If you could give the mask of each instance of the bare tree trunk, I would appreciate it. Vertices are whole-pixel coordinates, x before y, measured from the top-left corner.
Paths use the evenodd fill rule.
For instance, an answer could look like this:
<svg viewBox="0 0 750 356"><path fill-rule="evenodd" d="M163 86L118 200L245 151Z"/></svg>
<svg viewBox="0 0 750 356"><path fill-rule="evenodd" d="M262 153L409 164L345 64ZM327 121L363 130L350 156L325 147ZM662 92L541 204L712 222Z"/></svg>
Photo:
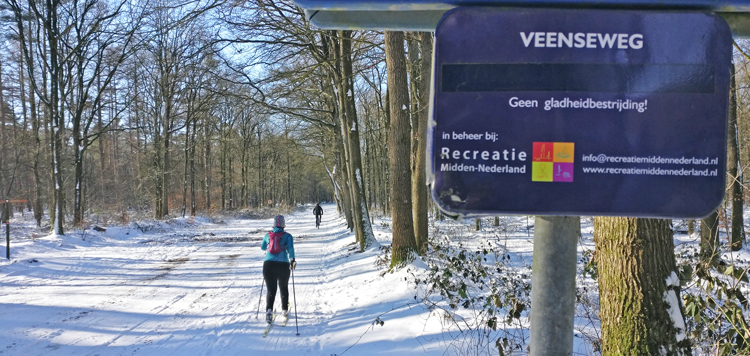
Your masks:
<svg viewBox="0 0 750 356"><path fill-rule="evenodd" d="M742 248L744 237L743 204L742 179L741 171L738 169L740 164L739 157L738 131L737 118L737 89L735 75L735 68L733 64L732 69L730 106L729 111L728 134L728 156L727 179L730 183L731 188L730 192L732 207L732 217L730 243L730 247L733 251L737 251Z"/></svg>
<svg viewBox="0 0 750 356"><path fill-rule="evenodd" d="M105 172L107 172L106 165L105 145L106 135L104 134L103 113L103 105L101 101L97 105L97 123L96 128L99 141L98 147L100 171L98 176L99 180L99 191L103 192L107 184L106 176ZM115 202L108 198L106 194L101 194L102 196L102 200L106 205L110 205ZM97 88L102 88L101 78L101 74L97 76ZM114 171L109 171L110 175L114 177L115 176ZM114 100L112 100L113 104Z"/></svg>
<svg viewBox="0 0 750 356"><path fill-rule="evenodd" d="M412 261L416 252L416 241L414 237L412 206L410 156L410 129L408 108L409 102L404 49L404 34L401 32L385 31L385 48L388 76L387 83L390 102L389 159L390 187L393 239L392 246L391 267L398 267Z"/></svg>
<svg viewBox="0 0 750 356"><path fill-rule="evenodd" d="M389 127L389 130L382 130L385 132L383 145L385 153L384 155L390 157L390 151L389 147L390 137L391 117L391 113L390 109L391 105L390 94L390 90L386 90L385 101L386 102L385 107L386 107L385 114L385 127ZM389 167L385 171L384 194L383 215L387 214L387 212L391 210L391 198L390 194L391 190L390 181L391 183L390 160L388 166ZM388 79L386 77L386 83L388 83Z"/></svg>
<svg viewBox="0 0 750 356"><path fill-rule="evenodd" d="M258 202L258 207L263 206L264 202L264 187L263 185L264 181L262 178L263 173L262 164L262 139L261 134L260 127L257 128L258 142L257 158L258 160L258 170L257 168L258 174L257 190Z"/></svg>
<svg viewBox="0 0 750 356"><path fill-rule="evenodd" d="M1 193L0 200L5 201L6 196L10 191L10 187L6 187L6 180L5 176L6 170L5 166L7 162L6 161L9 155L4 153L10 152L7 147L6 126L5 107L5 100L3 92L4 84L2 74L2 64L0 61L0 152L4 152L0 156L0 195ZM7 215L11 209L2 208L0 212L0 221L7 221Z"/></svg>
<svg viewBox="0 0 750 356"><path fill-rule="evenodd" d="M196 175L196 169L195 165L197 144L197 129L198 131L197 121L192 125L194 126L191 135L191 145L189 151L189 160L190 178L189 176L190 184L190 215L195 217L196 211L196 191L195 187Z"/></svg>
<svg viewBox="0 0 750 356"><path fill-rule="evenodd" d="M342 130L341 108L339 104L340 100L336 92L337 88L335 85L336 79L340 72L337 66L340 62L335 58L337 53L339 53L336 36L321 36L321 46L325 51L324 55L326 60L334 64L333 68L329 69L329 77L320 83L326 95L326 105L330 110L331 114L330 121L333 127L331 133L332 145L332 149L334 164L333 171L329 173L330 175L337 199L337 209L339 209L339 213L343 213L349 230L354 232L354 221L350 187L347 182L349 176L347 168L345 146ZM330 35L336 34L331 30Z"/></svg>
<svg viewBox="0 0 750 356"><path fill-rule="evenodd" d="M52 116L53 115L51 106L49 102L50 95L49 87L51 86L49 78L49 71L46 65L41 67L42 88L40 92L40 100L42 104L43 117L40 121L41 125L42 123L45 140L48 145L44 146L51 169L47 170L46 179L49 183L47 196L49 201L48 205L50 222L52 231L54 231L55 217L57 210L57 197L55 185L54 168L52 164L54 157L53 151ZM46 58L49 54L46 46L43 46L40 50L42 56ZM28 59L29 68L33 71L33 61ZM36 39L44 43L46 37L43 31L41 33L44 38ZM33 78L33 73L30 73L30 78Z"/></svg>
<svg viewBox="0 0 750 356"><path fill-rule="evenodd" d="M54 233L58 235L64 235L64 214L65 202L63 182L63 167L62 160L64 121L64 115L61 109L61 101L59 96L62 77L61 69L58 60L59 53L58 48L59 37L57 19L59 1L55 0L48 0L46 8L46 17L44 20L44 27L47 43L49 50L49 57L50 95L48 104L51 122L50 121L52 140L52 174L54 182L55 210L55 216L53 226Z"/></svg>
<svg viewBox="0 0 750 356"><path fill-rule="evenodd" d="M171 148L171 110L167 110L164 117L163 122L164 127L163 131L164 133L163 138L163 161L162 159L163 168L160 173L162 177L162 200L161 198L162 205L161 212L162 210L161 219L169 214L169 183L171 179L171 168L170 164L171 154L170 150ZM167 107L171 107L170 103Z"/></svg>
<svg viewBox="0 0 750 356"><path fill-rule="evenodd" d="M192 132L191 129L191 121L187 121L185 127L186 130L185 135L184 160L183 180L182 201L182 205L181 214L183 218L186 216L187 211L188 189L189 182L190 178L190 153L192 144L191 139Z"/></svg>
<svg viewBox="0 0 750 356"><path fill-rule="evenodd" d="M28 97L27 99L25 85L27 78L24 76L27 71L23 60L19 60L19 72L21 88L22 103L25 117L26 115L27 102L30 114L34 146L33 153L33 167L34 197L33 202L34 212L34 216L37 226L40 227L43 215L42 192L42 185L40 167L40 158L42 150L40 136L41 132L39 119L37 111L35 91L32 87L28 92ZM33 47L28 45L31 57L33 57ZM33 44L30 31L29 34L28 43ZM29 83L33 78L28 78ZM21 41L27 41L21 37ZM26 46L25 42L22 46Z"/></svg>
<svg viewBox="0 0 750 356"><path fill-rule="evenodd" d="M230 209L235 208L235 203L233 179L234 175L234 163L233 165L234 156L230 154L229 156L228 165L228 205ZM230 149L231 151L231 146Z"/></svg>
<svg viewBox="0 0 750 356"><path fill-rule="evenodd" d="M242 180L241 193L242 199L241 203L243 208L247 208L249 205L248 197L249 191L248 191L250 179L249 180L250 164L250 155L249 153L252 149L252 134L255 128L249 126L248 122L243 122L244 127L242 140L243 148L240 153L241 157L241 182ZM248 121L247 116L243 120Z"/></svg>
<svg viewBox="0 0 750 356"><path fill-rule="evenodd" d="M162 155L163 146L162 142L163 138L160 128L159 119L155 113L153 119L154 130L153 145L155 150L153 160L152 166L154 177L154 219L161 219L165 216L162 209L163 205L163 193L164 185L162 172L163 170L163 153Z"/></svg>
<svg viewBox="0 0 750 356"><path fill-rule="evenodd" d="M114 191L114 195L113 208L119 210L123 210L123 198L122 200L123 189L121 189L121 167L119 163L121 154L119 144L121 135L119 132L120 122L115 105L111 105L110 112L110 117L114 117L113 124L113 130L109 133L110 151L109 165L111 170L111 179L109 180L116 188ZM118 97L117 85L113 83L112 90L112 94L110 98L111 103L117 103ZM124 180L125 182L129 182L131 180Z"/></svg>
<svg viewBox="0 0 750 356"><path fill-rule="evenodd" d="M349 167L349 177L354 216L354 224L361 251L373 244L375 240L370 221L365 197L364 180L362 173L361 153L358 123L353 93L353 78L351 44L351 31L339 31L340 43L341 76L339 82L340 88L339 93L342 123L342 131L347 149Z"/></svg>
<svg viewBox="0 0 750 356"><path fill-rule="evenodd" d="M369 115L365 121L364 119L365 129L365 142L366 142L364 158L365 170L365 175L369 177L369 183L366 190L366 195L369 209L376 206L378 200L375 191L376 184L378 175L374 168L373 146L374 137L372 134L371 120L370 119L371 115Z"/></svg>
<svg viewBox="0 0 750 356"><path fill-rule="evenodd" d="M240 192L241 200L240 204L245 209L248 205L247 199L248 167L248 157L247 152L250 146L247 141L243 139L243 148L240 153L241 167L241 185Z"/></svg>
<svg viewBox="0 0 750 356"><path fill-rule="evenodd" d="M287 193L286 191L287 196L288 206L294 206L294 200L292 192L292 176L291 172L290 153L288 148L286 152L287 183Z"/></svg>
<svg viewBox="0 0 750 356"><path fill-rule="evenodd" d="M228 151L227 134L225 131L223 121L220 125L220 130L219 135L221 139L219 143L220 151L220 186L221 190L220 195L220 205L222 210L227 209L227 181Z"/></svg>
<svg viewBox="0 0 750 356"><path fill-rule="evenodd" d="M346 219L346 226L350 231L354 231L354 218L352 212L353 211L351 190L347 181L347 177L349 177L344 156L344 144L341 135L337 134L335 139L336 141L336 147L339 147L334 152L338 169L334 177L338 179L339 192L343 201L344 216Z"/></svg>
<svg viewBox="0 0 750 356"><path fill-rule="evenodd" d="M74 190L73 225L78 227L81 223L83 218L83 204L84 150L88 144L83 136L81 112L71 107L70 109L73 129L72 134L74 145ZM68 79L71 87L75 85L75 90L77 94L75 100L80 103L85 99L84 91L83 75L82 73L74 78L70 75ZM74 64L81 73L84 63L82 56L78 55L74 55L75 60Z"/></svg>
<svg viewBox="0 0 750 356"><path fill-rule="evenodd" d="M701 236L700 245L700 257L701 263L712 265L715 265L719 258L719 231L718 226L719 222L718 215L718 210L707 217L702 219L700 229Z"/></svg>
<svg viewBox="0 0 750 356"><path fill-rule="evenodd" d="M41 124L36 103L36 96L35 91L32 87L29 91L29 105L32 121L32 129L34 136L34 150L33 169L35 188L34 211L34 217L38 227L41 227L41 221L43 216L42 187L42 175L40 169L40 156L42 155L41 134ZM33 46L31 45L34 41L31 37L31 33L29 33L28 41L30 45L28 47L29 55L33 58ZM30 83L34 79L30 77L29 79Z"/></svg>
<svg viewBox="0 0 750 356"><path fill-rule="evenodd" d="M210 132L208 123L205 123L204 126L204 170L205 174L204 183L205 190L206 212L210 212L211 206L211 186L212 184L211 179L212 171L211 161L212 163L211 154L211 147L212 141L209 137ZM260 170L260 155L259 157L259 172ZM260 131L258 131L259 140L260 138Z"/></svg>
<svg viewBox="0 0 750 356"><path fill-rule="evenodd" d="M430 86L431 82L430 78L432 65L432 34L427 32L420 33L421 62L419 80L418 110L415 114L417 119L412 121L416 124L413 128L414 136L413 140L416 147L414 156L414 167L412 181L412 190L414 223L417 251L420 255L424 255L427 249L428 229L428 194L426 182L426 149L428 114Z"/></svg>
<svg viewBox="0 0 750 356"><path fill-rule="evenodd" d="M82 147L86 145L81 137L76 133L76 129L74 129L74 136L73 141L77 143L74 149L74 159L75 163L74 168L75 172L74 205L74 215L73 222L74 226L78 226L83 221L83 201L84 169L84 152Z"/></svg>
<svg viewBox="0 0 750 356"><path fill-rule="evenodd" d="M47 66L41 67L42 87L40 98L43 104L44 119L42 122L44 126L44 132L46 140L49 144L48 149L49 169L47 172L47 177L50 184L48 188L49 212L51 228L52 232L55 232L56 215L58 210L57 203L58 194L56 178L54 174L54 163L55 157L54 150L53 119L54 112L50 102L51 98L50 89L51 85L50 72ZM43 57L48 58L49 54L49 49L45 46L40 50ZM38 40L44 42L47 36L42 32L44 38ZM33 62L28 61L33 69Z"/></svg>
<svg viewBox="0 0 750 356"><path fill-rule="evenodd" d="M686 332L679 295L679 280L676 273L673 237L669 220L608 217L596 217L594 235L599 278L602 355L691 355L691 348Z"/></svg>
<svg viewBox="0 0 750 356"><path fill-rule="evenodd" d="M360 212L356 210L358 203L353 181L350 135L348 128L351 124L348 115L348 103L345 95L349 95L345 72L343 68L345 59L343 55L345 44L350 50L351 41L349 40L344 43L344 36L350 35L351 31L335 31L337 40L331 41L333 48L332 53L335 54L335 71L331 77L333 84L336 88L337 106L337 111L340 124L340 134L342 143L341 158L343 158L341 167L342 169L343 186L347 191L347 206L350 210L351 221L350 228L355 234L356 241L361 244L362 232L361 226L357 223L360 219Z"/></svg>

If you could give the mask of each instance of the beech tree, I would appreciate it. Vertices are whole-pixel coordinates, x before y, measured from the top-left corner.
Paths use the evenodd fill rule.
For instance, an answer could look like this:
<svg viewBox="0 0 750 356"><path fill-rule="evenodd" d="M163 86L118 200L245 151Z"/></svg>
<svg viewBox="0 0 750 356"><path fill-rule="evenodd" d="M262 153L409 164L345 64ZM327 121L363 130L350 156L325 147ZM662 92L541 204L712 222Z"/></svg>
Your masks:
<svg viewBox="0 0 750 356"><path fill-rule="evenodd" d="M387 81L388 87L390 119L389 142L390 189L393 238L391 260L391 267L399 267L413 260L416 252L416 241L414 235L411 186L411 167L410 154L411 148L409 114L409 100L407 82L406 60L404 50L404 32L385 31L385 48L388 77Z"/></svg>
<svg viewBox="0 0 750 356"><path fill-rule="evenodd" d="M412 191L414 226L414 233L417 251L421 256L427 252L428 228L428 191L426 183L426 172L428 168L426 162L426 151L429 99L430 99L432 62L432 34L428 32L423 32L415 35L418 39L419 54L417 59L411 48L416 47L416 40L410 44L410 53L413 69L412 81L417 89L412 97L412 135L413 139L412 162Z"/></svg>

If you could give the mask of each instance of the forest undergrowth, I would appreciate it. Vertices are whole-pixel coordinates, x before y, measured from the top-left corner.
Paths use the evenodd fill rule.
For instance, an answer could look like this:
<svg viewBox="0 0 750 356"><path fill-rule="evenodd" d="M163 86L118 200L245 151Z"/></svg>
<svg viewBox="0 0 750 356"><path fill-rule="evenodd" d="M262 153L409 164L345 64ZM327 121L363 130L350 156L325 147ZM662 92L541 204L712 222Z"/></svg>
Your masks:
<svg viewBox="0 0 750 356"><path fill-rule="evenodd" d="M431 227L428 253L422 258L429 268L426 272L411 272L412 282L416 287L415 298L427 306L434 316L440 317L444 328L453 339L444 340L448 354L473 355L524 355L528 353L531 297L531 269L533 245L533 217L514 216L465 221L435 221ZM715 265L711 266L699 263L699 235L675 234L675 242L681 288L682 309L694 355L750 355L750 340L748 290L748 261L737 256L726 248L726 231L722 231L720 238L724 246ZM598 278L593 239L593 218L582 218L582 233L579 240L579 254L576 280L575 355L601 355ZM674 220L672 230L681 231L685 221Z"/></svg>

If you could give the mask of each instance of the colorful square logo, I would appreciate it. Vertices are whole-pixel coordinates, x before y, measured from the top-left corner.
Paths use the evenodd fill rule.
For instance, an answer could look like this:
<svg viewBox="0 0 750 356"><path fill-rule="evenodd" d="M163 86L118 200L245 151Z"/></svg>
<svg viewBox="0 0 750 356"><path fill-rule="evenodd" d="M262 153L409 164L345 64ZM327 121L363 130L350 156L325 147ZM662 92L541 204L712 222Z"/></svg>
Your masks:
<svg viewBox="0 0 750 356"><path fill-rule="evenodd" d="M533 142L532 172L532 181L543 182L573 182L574 164L574 143L562 142Z"/></svg>
<svg viewBox="0 0 750 356"><path fill-rule="evenodd" d="M553 162L553 158L554 142L533 142L533 162Z"/></svg>

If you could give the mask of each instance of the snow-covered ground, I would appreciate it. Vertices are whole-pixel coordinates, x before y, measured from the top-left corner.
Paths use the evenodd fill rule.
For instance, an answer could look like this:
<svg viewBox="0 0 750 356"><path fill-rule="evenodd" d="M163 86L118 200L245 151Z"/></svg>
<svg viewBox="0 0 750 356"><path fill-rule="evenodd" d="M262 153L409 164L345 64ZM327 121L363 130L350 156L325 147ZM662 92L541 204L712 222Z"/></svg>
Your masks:
<svg viewBox="0 0 750 356"><path fill-rule="evenodd" d="M430 311L414 300L414 291L404 280L406 271L380 276L383 271L374 265L381 250L374 248L364 253L355 253L354 238L336 213L335 205L328 205L320 229L315 228L311 208L287 216L287 231L294 236L298 265L293 275L297 314L284 326L273 327L267 338L261 338L266 322L257 313L261 296L263 250L259 248L261 239L273 221L239 219L216 223L201 219L181 219L146 226L110 227L103 233L91 230L70 232L67 236L32 237L28 229L17 229L26 236L13 235L11 241L11 259L0 262L0 355L380 355L443 354L440 322L431 322ZM385 226L376 224L377 237L384 243L390 243L390 236ZM14 223L31 224L17 216ZM382 325L373 325L378 317L386 322Z"/></svg>
<svg viewBox="0 0 750 356"><path fill-rule="evenodd" d="M294 273L292 311L296 310L285 327L274 326L266 339L261 336L266 325L258 302L265 302L261 295L263 251L259 248L261 239L272 223L271 219L228 218L222 219L173 219L168 222L138 221L126 226L108 226L106 232L73 230L65 236L45 236L34 229L31 215L17 215L12 219L11 260L0 258L0 355L312 355L329 356L352 355L425 355L436 356L462 354L461 347L474 348L471 354L498 353L493 341L484 342L484 352L475 348L473 339L491 336L478 329L469 333L461 326L463 307L453 311L420 301L426 294L425 285L415 286L414 277L422 278L428 271L425 263L419 260L406 268L387 274L381 264L385 253L377 246L358 254L353 235L336 212L336 205L324 205L325 213L320 229L315 229L311 205L287 216L287 231L294 236L298 265ZM470 247L491 246L501 252L500 258L516 272L520 286L529 281L533 240L533 217L503 217L495 228L488 219L477 233L473 221L458 222L450 221L432 222L433 233L450 235L454 244ZM591 342L599 336L596 309L597 283L579 273L576 283L582 292L578 306L574 355L595 355ZM520 317L491 335L494 340L505 333L523 344L528 341L528 309ZM591 218L582 218L582 239L579 244L579 272L587 259L584 251L593 250ZM381 246L391 244L390 219L375 219L373 229ZM675 234L677 246L697 244L696 238ZM513 354L524 355L522 348ZM529 298L528 294L511 297Z"/></svg>

